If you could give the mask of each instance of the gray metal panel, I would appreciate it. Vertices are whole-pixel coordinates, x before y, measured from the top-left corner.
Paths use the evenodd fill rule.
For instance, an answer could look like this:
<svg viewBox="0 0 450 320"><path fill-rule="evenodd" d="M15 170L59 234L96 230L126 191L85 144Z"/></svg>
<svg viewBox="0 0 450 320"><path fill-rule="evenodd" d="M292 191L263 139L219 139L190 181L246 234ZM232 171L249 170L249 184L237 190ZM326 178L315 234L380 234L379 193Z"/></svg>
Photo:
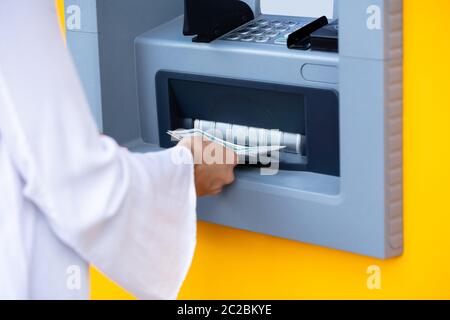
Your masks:
<svg viewBox="0 0 450 320"><path fill-rule="evenodd" d="M98 44L97 9L97 5L96 1L88 0L65 0L66 27L67 33L67 44L77 68L80 79L84 88L91 111L94 117L99 130L103 130L101 91L100 64L99 48ZM75 18L77 22L73 23Z"/></svg>
<svg viewBox="0 0 450 320"><path fill-rule="evenodd" d="M334 19L339 18L339 1L341 0L333 0L333 17Z"/></svg>
<svg viewBox="0 0 450 320"><path fill-rule="evenodd" d="M183 0L127 0L65 0L66 20L71 18L79 7L80 29L67 28L67 43L74 59L94 116L100 129L122 144L140 137L137 99L134 49L134 40L137 35L181 14L183 10Z"/></svg>
<svg viewBox="0 0 450 320"><path fill-rule="evenodd" d="M345 0L340 7L339 13L340 19L340 55L345 56L372 59L387 59L400 58L402 54L402 50L401 46L397 47L398 50L391 50L393 44L401 45L402 41L402 16L403 0Z"/></svg>
<svg viewBox="0 0 450 320"><path fill-rule="evenodd" d="M81 32L98 33L97 16L97 1L91 0L65 0L64 2L66 11L65 12L66 16L66 20L70 18L71 15L77 13L73 9L77 10L79 8L81 9L80 14L81 12L80 19L80 26L81 28L75 31ZM76 30L72 30L68 31L74 31Z"/></svg>
<svg viewBox="0 0 450 320"><path fill-rule="evenodd" d="M321 82L333 84L337 84L339 81L339 70L337 66L331 66L312 64L306 64L302 66L301 72L304 79L308 81L317 82Z"/></svg>
<svg viewBox="0 0 450 320"><path fill-rule="evenodd" d="M98 38L98 34L94 33L77 32L67 31L67 43L70 50L86 95L90 108L99 129L102 130L102 109L100 87L100 74L99 61Z"/></svg>
<svg viewBox="0 0 450 320"><path fill-rule="evenodd" d="M342 106L365 106L382 112L382 119L375 118L370 121L377 126L371 130L376 130L382 139L382 148L377 149L379 154L383 158L377 160L377 164L382 164L382 169L377 171L383 181L379 184L384 190L383 202L385 206L383 211L385 256L395 256L401 254L403 250L403 203L402 147L403 143L402 130L403 104L402 97L403 93L402 78L403 44L402 39L403 29L402 16L403 0L369 1L349 0L349 8L341 6L340 47L341 52L340 65L340 89ZM376 23L372 20L377 11L375 6L379 6L381 15L381 29L373 29L374 25L369 28L368 23ZM355 119L351 120L347 117L342 119L344 129L351 125ZM344 142L349 139L342 136ZM367 144L366 149L372 144ZM369 123L367 119L364 123Z"/></svg>
<svg viewBox="0 0 450 320"><path fill-rule="evenodd" d="M179 15L183 13L183 0L151 0L100 0L98 4L99 34L99 40L101 75L101 89L103 109L103 124L104 132L113 137L121 144L140 137L135 67L134 40L137 35Z"/></svg>

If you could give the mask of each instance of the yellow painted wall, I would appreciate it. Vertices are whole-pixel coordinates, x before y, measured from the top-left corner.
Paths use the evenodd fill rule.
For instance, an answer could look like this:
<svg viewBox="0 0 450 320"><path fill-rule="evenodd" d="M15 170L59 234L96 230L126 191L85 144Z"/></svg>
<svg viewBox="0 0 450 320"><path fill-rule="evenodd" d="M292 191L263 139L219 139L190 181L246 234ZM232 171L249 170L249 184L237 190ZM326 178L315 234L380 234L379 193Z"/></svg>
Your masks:
<svg viewBox="0 0 450 320"><path fill-rule="evenodd" d="M450 57L450 42L446 36L448 11L450 13L450 2L446 0L423 1L417 0L404 0L405 38L405 151L405 254L399 258L383 261L342 252L199 222L198 246L192 267L180 295L181 299L248 299L259 298L280 299L351 298L355 299L430 298L450 298ZM92 275L92 299L127 299L129 295L93 270ZM381 268L382 290L369 291L366 286L366 268L374 263Z"/></svg>
<svg viewBox="0 0 450 320"><path fill-rule="evenodd" d="M55 3L58 15L60 28L61 32L65 39L65 33L64 14L64 0L55 0Z"/></svg>

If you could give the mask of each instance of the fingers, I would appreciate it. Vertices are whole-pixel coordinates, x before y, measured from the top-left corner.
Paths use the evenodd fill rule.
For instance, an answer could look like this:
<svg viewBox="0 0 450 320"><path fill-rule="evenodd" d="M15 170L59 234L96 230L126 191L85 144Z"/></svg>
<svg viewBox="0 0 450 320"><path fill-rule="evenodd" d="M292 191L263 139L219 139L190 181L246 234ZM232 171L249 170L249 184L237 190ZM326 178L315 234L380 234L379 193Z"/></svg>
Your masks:
<svg viewBox="0 0 450 320"><path fill-rule="evenodd" d="M208 195L213 196L220 194L225 186L233 183L235 179L234 169L238 163L238 156L234 151L223 146L202 138L203 137L196 137L182 142L188 147L190 147L194 156L195 172L195 181L197 194L199 197Z"/></svg>
<svg viewBox="0 0 450 320"><path fill-rule="evenodd" d="M228 169L224 179L224 185L228 185L233 183L235 179L234 171L231 167L230 169Z"/></svg>
<svg viewBox="0 0 450 320"><path fill-rule="evenodd" d="M191 137L185 138L179 142L179 145L185 146L186 148L190 149L194 157L195 164L206 164L211 165L215 164L219 165L222 164L231 165L233 168L237 166L239 161L239 157L237 155L234 151L200 136L195 136Z"/></svg>
<svg viewBox="0 0 450 320"><path fill-rule="evenodd" d="M215 189L211 191L211 196L216 196L220 194L221 192L222 194L223 188L217 188L219 189Z"/></svg>

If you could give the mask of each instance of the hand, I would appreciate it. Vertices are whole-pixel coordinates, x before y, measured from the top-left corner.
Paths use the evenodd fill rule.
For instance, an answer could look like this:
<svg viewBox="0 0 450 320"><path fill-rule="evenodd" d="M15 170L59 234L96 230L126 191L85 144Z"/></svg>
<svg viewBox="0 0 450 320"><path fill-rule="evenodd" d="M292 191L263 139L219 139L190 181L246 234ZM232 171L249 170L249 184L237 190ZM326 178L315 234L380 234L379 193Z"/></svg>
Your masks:
<svg viewBox="0 0 450 320"><path fill-rule="evenodd" d="M181 140L179 144L188 148L192 152L195 166L195 182L197 194L200 197L210 195L217 195L222 191L224 186L231 184L234 180L234 169L238 162L237 155L231 150L227 149L220 145L212 142L202 137L192 137Z"/></svg>

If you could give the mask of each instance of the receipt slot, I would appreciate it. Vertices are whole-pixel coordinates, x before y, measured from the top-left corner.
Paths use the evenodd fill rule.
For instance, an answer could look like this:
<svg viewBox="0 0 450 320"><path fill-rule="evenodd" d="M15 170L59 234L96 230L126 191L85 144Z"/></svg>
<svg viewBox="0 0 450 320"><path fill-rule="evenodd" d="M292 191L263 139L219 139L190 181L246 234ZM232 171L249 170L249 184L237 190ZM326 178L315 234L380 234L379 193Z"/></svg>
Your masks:
<svg viewBox="0 0 450 320"><path fill-rule="evenodd" d="M136 85L136 93L123 81L128 94L137 99L136 104L113 107L117 101L110 99L111 105L102 104L103 127L106 132L137 153L158 150L174 145L165 132L182 128L189 129L201 125L216 128L243 128L244 133L254 130L278 130L288 146L279 156L279 171L274 175L261 175L259 166L243 165L236 170L236 182L219 196L199 199L198 206L199 219L213 223L379 258L387 258L400 255L403 250L402 165L402 68L403 56L402 33L403 0L335 0L333 17L309 16L286 16L263 11L259 0L184 0L166 12L166 22L159 21L134 39L134 54L122 57L135 65ZM159 18L154 9L157 1L149 1L149 8L143 7L136 11L149 13L125 17L135 23L140 19L148 23ZM100 74L108 74L113 65L101 63L103 56L119 58L112 47L100 56ZM102 89L100 95L106 99L114 97L113 91ZM130 1L127 6L137 5L140 1Z"/></svg>

